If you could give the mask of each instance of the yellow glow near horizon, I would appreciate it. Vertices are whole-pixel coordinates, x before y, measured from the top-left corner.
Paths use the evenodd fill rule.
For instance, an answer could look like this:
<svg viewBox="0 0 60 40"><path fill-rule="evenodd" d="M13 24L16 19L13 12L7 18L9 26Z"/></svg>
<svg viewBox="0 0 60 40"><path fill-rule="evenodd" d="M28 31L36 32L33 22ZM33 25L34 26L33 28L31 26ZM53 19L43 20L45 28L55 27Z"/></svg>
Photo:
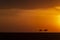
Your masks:
<svg viewBox="0 0 60 40"><path fill-rule="evenodd" d="M56 25L56 26L60 27L60 15L56 15L54 20L56 21L54 22Z"/></svg>
<svg viewBox="0 0 60 40"><path fill-rule="evenodd" d="M57 16L58 25L60 26L60 15Z"/></svg>

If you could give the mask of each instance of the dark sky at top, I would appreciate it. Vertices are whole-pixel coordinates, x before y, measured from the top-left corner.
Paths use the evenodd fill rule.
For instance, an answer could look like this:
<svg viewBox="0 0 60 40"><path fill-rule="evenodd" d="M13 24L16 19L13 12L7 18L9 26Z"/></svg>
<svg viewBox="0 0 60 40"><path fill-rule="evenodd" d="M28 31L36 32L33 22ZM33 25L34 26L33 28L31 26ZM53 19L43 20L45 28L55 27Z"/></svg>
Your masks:
<svg viewBox="0 0 60 40"><path fill-rule="evenodd" d="M4 9L5 7L5 9L9 8L13 8L26 9L34 9L45 8L49 8L53 7L57 5L59 5L60 0L0 0L0 9Z"/></svg>

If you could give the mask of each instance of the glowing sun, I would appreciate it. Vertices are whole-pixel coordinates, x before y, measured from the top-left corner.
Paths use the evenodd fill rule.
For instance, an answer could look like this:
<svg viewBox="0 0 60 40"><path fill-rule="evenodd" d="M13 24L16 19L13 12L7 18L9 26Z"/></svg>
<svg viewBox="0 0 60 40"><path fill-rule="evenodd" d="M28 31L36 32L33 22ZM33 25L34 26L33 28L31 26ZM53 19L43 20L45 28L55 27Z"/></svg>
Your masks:
<svg viewBox="0 0 60 40"><path fill-rule="evenodd" d="M60 15L57 15L55 18L56 25L60 27Z"/></svg>

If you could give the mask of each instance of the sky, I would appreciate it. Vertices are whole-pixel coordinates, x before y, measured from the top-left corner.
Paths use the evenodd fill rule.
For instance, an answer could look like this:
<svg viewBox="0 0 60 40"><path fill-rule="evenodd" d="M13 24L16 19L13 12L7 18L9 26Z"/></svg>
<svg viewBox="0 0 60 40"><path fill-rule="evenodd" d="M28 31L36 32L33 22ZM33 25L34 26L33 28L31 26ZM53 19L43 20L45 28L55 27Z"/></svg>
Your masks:
<svg viewBox="0 0 60 40"><path fill-rule="evenodd" d="M60 26L60 20L59 22L60 18L60 0L14 0L16 1L12 0L4 0L0 1L0 32L39 32L40 29L45 30L43 29L48 29L48 32L60 32L60 28L59 30Z"/></svg>
<svg viewBox="0 0 60 40"><path fill-rule="evenodd" d="M57 5L60 5L60 0L4 0L0 1L0 8L13 8L26 9L35 9L44 8L48 8L53 7Z"/></svg>

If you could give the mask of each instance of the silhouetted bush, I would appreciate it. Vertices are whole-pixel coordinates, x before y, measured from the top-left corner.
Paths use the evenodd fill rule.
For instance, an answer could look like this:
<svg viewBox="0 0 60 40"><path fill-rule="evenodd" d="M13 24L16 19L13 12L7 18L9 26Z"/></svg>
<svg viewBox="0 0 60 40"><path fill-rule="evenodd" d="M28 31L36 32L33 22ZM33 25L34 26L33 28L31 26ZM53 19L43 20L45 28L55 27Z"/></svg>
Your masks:
<svg viewBox="0 0 60 40"><path fill-rule="evenodd" d="M48 31L48 29L43 30L46 31Z"/></svg>
<svg viewBox="0 0 60 40"><path fill-rule="evenodd" d="M39 30L42 31L42 29Z"/></svg>

